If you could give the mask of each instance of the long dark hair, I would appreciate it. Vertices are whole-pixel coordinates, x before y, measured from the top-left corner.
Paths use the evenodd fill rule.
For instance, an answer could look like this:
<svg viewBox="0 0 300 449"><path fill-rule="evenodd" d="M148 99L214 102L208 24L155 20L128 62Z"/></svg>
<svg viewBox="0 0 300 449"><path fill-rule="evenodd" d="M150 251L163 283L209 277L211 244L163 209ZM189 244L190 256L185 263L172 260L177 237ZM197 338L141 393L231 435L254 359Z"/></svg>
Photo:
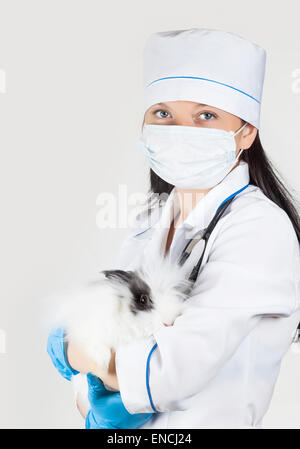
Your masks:
<svg viewBox="0 0 300 449"><path fill-rule="evenodd" d="M275 203L287 213L295 230L299 242L300 244L300 220L299 211L300 209L298 200L288 190L281 179L282 177L278 171L273 165L267 156L264 150L260 138L258 131L256 137L250 148L241 153L240 159L248 163L250 179L250 184L258 186L267 197ZM170 194L174 186L161 179L151 168L150 170L150 187L148 193L148 208L153 207L153 198L160 197L161 194Z"/></svg>

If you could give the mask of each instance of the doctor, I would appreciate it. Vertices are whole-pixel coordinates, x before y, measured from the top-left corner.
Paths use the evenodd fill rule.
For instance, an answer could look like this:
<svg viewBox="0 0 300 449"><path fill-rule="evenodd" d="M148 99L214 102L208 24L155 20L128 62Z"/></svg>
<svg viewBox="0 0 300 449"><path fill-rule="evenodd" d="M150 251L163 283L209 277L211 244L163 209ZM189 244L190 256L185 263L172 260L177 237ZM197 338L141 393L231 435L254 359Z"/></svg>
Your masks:
<svg viewBox="0 0 300 449"><path fill-rule="evenodd" d="M140 145L149 162L152 193L167 194L167 200L152 207L150 224L147 211L136 217L135 225L129 230L118 257L117 268L132 269L138 265L141 256L154 251L158 255L169 253L175 259L180 256L189 238L207 227L221 204L230 197L234 199L211 233L203 258L201 268L190 299L190 307L169 326L164 326L151 337L119 348L112 356L109 374L105 376L71 344L67 349L68 365L79 380L77 373L93 371L107 386L119 391L119 407L130 428L130 418L146 417L135 426L142 428L235 428L262 427L262 420L269 406L282 359L291 343L300 319L300 291L299 216L286 189L276 177L259 140L260 113L266 54L262 48L234 34L211 29L190 29L180 31L160 32L150 36L145 49L145 115ZM81 398L78 405L84 416L93 416L87 427L101 427L101 420L110 406L102 400L103 383L96 377L88 375L90 401L87 414ZM192 268L201 255L201 245L196 245L186 263ZM58 357L58 351L52 351L52 359Z"/></svg>

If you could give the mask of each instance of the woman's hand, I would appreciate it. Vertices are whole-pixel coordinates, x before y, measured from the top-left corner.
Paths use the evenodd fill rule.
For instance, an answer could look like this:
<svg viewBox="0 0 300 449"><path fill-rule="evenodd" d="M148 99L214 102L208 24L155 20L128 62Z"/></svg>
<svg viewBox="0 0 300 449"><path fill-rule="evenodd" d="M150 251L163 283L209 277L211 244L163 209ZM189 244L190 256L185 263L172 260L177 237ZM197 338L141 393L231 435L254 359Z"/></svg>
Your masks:
<svg viewBox="0 0 300 449"><path fill-rule="evenodd" d="M90 373L87 374L88 392L88 398L91 407L86 416L85 421L85 429L135 429L140 427L152 417L153 413L138 413L132 414L128 412L123 403L119 392L111 392L106 389L102 381L97 377Z"/></svg>
<svg viewBox="0 0 300 449"><path fill-rule="evenodd" d="M67 355L68 361L71 367L76 370L84 374L91 373L96 376L100 378L104 384L113 389L119 392L119 386L116 372L115 359L115 352L111 350L111 358L108 371L107 373L102 369L92 360L84 354L80 348L73 343L69 342L67 348Z"/></svg>
<svg viewBox="0 0 300 449"><path fill-rule="evenodd" d="M49 335L47 345L47 350L55 367L56 367L62 376L68 380L80 372L87 374L88 390L88 397L91 408L87 410L81 396L77 396L77 407L81 414L85 419L85 427L88 429L115 429L123 428L127 429L138 428L152 417L152 413L146 413L130 414L126 409L122 401L116 374L115 361L115 351L112 352L108 373L104 372L73 343L65 344L64 337L64 329L60 328L55 330ZM115 392L107 390L106 386L115 390Z"/></svg>
<svg viewBox="0 0 300 449"><path fill-rule="evenodd" d="M53 330L52 330L48 337L47 344L47 351L50 357L53 364L58 371L63 377L69 381L71 380L72 376L77 375L79 372L72 368L68 362L66 352L64 337L65 337L65 333L63 328L58 328Z"/></svg>

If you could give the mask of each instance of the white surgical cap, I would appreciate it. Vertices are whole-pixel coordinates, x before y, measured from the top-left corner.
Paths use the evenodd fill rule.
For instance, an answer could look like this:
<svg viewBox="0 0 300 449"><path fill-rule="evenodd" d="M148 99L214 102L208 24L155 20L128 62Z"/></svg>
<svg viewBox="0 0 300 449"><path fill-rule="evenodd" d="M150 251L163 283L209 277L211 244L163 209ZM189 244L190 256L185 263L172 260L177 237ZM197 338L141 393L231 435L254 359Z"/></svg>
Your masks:
<svg viewBox="0 0 300 449"><path fill-rule="evenodd" d="M193 29L160 32L154 33L147 40L144 51L144 112L155 103L181 100L202 103L221 109L237 116L259 129L260 109L265 71L266 53L263 48L235 34L219 30L191 28Z"/></svg>

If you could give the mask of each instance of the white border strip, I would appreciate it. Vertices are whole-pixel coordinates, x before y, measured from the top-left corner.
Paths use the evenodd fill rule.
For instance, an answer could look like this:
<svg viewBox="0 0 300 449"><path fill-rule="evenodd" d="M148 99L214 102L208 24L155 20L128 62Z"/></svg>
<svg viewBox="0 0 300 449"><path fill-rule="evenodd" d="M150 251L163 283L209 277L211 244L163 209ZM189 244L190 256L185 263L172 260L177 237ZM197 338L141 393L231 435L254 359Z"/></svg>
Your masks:
<svg viewBox="0 0 300 449"><path fill-rule="evenodd" d="M0 93L6 93L6 72L2 69L0 69Z"/></svg>

